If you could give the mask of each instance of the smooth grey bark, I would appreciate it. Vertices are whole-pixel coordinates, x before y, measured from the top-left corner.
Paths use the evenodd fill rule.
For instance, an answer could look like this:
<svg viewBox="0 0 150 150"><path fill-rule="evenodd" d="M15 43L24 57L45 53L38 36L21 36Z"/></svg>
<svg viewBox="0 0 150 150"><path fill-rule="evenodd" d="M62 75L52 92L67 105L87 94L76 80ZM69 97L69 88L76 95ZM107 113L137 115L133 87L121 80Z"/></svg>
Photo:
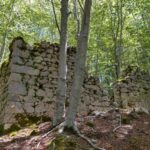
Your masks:
<svg viewBox="0 0 150 150"><path fill-rule="evenodd" d="M75 117L77 112L77 108L79 103L80 97L81 88L83 83L85 70L85 66L87 50L88 40L89 29L90 19L90 14L91 10L92 0L86 0L85 3L84 7L84 11L82 19L82 23L81 28L80 35L77 42L77 50L75 66L75 70L73 83L71 91L70 100L70 102L68 110L66 116L66 122L65 126L69 128L74 126Z"/></svg>
<svg viewBox="0 0 150 150"><path fill-rule="evenodd" d="M74 2L74 19L76 20L77 26L77 33L76 38L78 39L80 32L80 20L78 10L78 4L77 0L72 1Z"/></svg>
<svg viewBox="0 0 150 150"><path fill-rule="evenodd" d="M60 123L63 119L64 110L64 106L66 95L66 82L67 66L66 62L67 52L67 31L68 13L68 0L62 0L61 3L61 27L60 40L60 44L59 61L59 73L58 84L58 88L56 100L55 112L54 117L53 124L54 126Z"/></svg>

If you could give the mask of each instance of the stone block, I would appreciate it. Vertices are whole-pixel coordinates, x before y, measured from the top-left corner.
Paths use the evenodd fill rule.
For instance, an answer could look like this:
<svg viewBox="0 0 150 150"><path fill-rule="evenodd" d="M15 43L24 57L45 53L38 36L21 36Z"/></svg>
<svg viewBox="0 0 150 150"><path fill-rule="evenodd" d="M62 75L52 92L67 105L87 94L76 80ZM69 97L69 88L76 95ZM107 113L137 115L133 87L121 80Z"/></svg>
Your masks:
<svg viewBox="0 0 150 150"><path fill-rule="evenodd" d="M27 90L24 84L20 82L10 82L8 86L8 92L9 94L18 95L26 95L27 94Z"/></svg>
<svg viewBox="0 0 150 150"><path fill-rule="evenodd" d="M12 81L21 82L22 77L21 76L20 74L16 73L11 73L9 79L8 83L10 83Z"/></svg>
<svg viewBox="0 0 150 150"><path fill-rule="evenodd" d="M28 94L29 97L34 97L35 95L35 90L33 89L29 89Z"/></svg>
<svg viewBox="0 0 150 150"><path fill-rule="evenodd" d="M22 57L22 51L18 48L17 48L13 49L12 57L13 56L16 57L14 56Z"/></svg>
<svg viewBox="0 0 150 150"><path fill-rule="evenodd" d="M24 63L22 59L18 56L13 56L11 62L11 63L16 64L23 65Z"/></svg>
<svg viewBox="0 0 150 150"><path fill-rule="evenodd" d="M46 94L47 93L43 90L39 89L38 90L36 93L37 96L44 97Z"/></svg>
<svg viewBox="0 0 150 150"><path fill-rule="evenodd" d="M37 69L31 68L33 67L24 66L14 65L14 63L11 67L11 72L14 73L21 73L31 75L39 75L39 70Z"/></svg>

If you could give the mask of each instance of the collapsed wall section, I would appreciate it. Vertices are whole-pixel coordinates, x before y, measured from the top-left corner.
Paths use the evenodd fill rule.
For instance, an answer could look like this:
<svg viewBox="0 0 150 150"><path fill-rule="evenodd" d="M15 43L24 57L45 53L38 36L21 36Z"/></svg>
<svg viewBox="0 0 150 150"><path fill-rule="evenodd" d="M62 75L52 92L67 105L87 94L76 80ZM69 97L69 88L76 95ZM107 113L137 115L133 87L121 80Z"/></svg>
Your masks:
<svg viewBox="0 0 150 150"><path fill-rule="evenodd" d="M150 111L150 77L149 73L142 71L138 68L130 68L129 66L128 70L130 70L125 76L122 80L118 81L114 84L114 99L117 103L120 106L124 108L132 107L133 108L143 108L149 111Z"/></svg>
<svg viewBox="0 0 150 150"><path fill-rule="evenodd" d="M57 92L58 73L59 53L59 44L52 44L48 42L43 42L35 44L33 47L27 45L21 37L14 39L11 45L11 51L9 67L10 73L8 81L4 82L8 84L8 95L5 99L7 102L4 113L4 123L10 124L16 121L15 115L19 113L23 113L27 115L46 116L52 117L53 115L54 106ZM95 110L102 111L109 109L109 99L107 93L100 87L98 79L94 77L88 77L86 74L82 90L81 97L81 101L79 105L79 114L84 115ZM68 67L67 82L67 95L69 95L73 79L74 71L75 57L76 49L70 46L67 51L67 63ZM67 97L67 103L69 103L69 97Z"/></svg>

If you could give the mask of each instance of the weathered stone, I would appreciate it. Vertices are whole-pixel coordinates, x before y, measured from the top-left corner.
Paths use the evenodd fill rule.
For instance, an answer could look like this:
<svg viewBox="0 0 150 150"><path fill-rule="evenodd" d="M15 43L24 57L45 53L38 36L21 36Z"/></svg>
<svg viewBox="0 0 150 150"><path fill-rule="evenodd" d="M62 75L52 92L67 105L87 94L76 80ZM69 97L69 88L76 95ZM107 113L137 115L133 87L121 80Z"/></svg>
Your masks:
<svg viewBox="0 0 150 150"><path fill-rule="evenodd" d="M38 80L40 84L43 84L41 85L48 83L48 81L45 77L44 79L40 79Z"/></svg>
<svg viewBox="0 0 150 150"><path fill-rule="evenodd" d="M32 75L39 75L39 70L35 69L31 67L24 66L12 65L11 68L11 72L16 73L20 73Z"/></svg>
<svg viewBox="0 0 150 150"><path fill-rule="evenodd" d="M18 56L13 56L12 59L12 63L15 64L23 65L24 63L22 59Z"/></svg>
<svg viewBox="0 0 150 150"><path fill-rule="evenodd" d="M50 98L53 97L53 93L52 89L47 88L45 89L46 95L46 96Z"/></svg>
<svg viewBox="0 0 150 150"><path fill-rule="evenodd" d="M48 76L49 74L49 72L47 71L43 72L41 72L40 75L43 76Z"/></svg>
<svg viewBox="0 0 150 150"><path fill-rule="evenodd" d="M31 56L30 55L29 51L22 51L22 57L27 59Z"/></svg>
<svg viewBox="0 0 150 150"><path fill-rule="evenodd" d="M8 82L14 81L19 82L21 82L22 77L21 76L21 75L16 73L12 73L9 78L9 81Z"/></svg>
<svg viewBox="0 0 150 150"><path fill-rule="evenodd" d="M40 96L44 97L46 95L45 91L44 91L40 89L36 92L37 97L38 96Z"/></svg>
<svg viewBox="0 0 150 150"><path fill-rule="evenodd" d="M29 97L34 97L35 95L35 90L33 89L29 89L28 94Z"/></svg>
<svg viewBox="0 0 150 150"><path fill-rule="evenodd" d="M128 92L127 88L121 88L121 93L124 93Z"/></svg>
<svg viewBox="0 0 150 150"><path fill-rule="evenodd" d="M109 100L108 96L103 96L102 99L104 101L109 101Z"/></svg>
<svg viewBox="0 0 150 150"><path fill-rule="evenodd" d="M146 108L140 107L138 107L134 110L139 113L144 113L149 115L150 113Z"/></svg>
<svg viewBox="0 0 150 150"><path fill-rule="evenodd" d="M27 90L25 86L26 85L24 85L20 82L11 82L10 84L9 82L8 91L10 94L13 94L16 95L14 94L19 95L26 95L27 94Z"/></svg>
<svg viewBox="0 0 150 150"><path fill-rule="evenodd" d="M19 48L15 48L13 51L12 56L15 56L22 57L22 52Z"/></svg>
<svg viewBox="0 0 150 150"><path fill-rule="evenodd" d="M27 112L31 114L33 114L35 111L34 107L34 103L30 103L26 102L25 104L24 102L24 108L26 111Z"/></svg>
<svg viewBox="0 0 150 150"><path fill-rule="evenodd" d="M41 56L37 56L36 58L35 56L34 62L38 63L42 63L43 62L43 58Z"/></svg>
<svg viewBox="0 0 150 150"><path fill-rule="evenodd" d="M35 82L36 78L34 77L33 77L29 79L28 82L30 85L34 85L36 81Z"/></svg>
<svg viewBox="0 0 150 150"><path fill-rule="evenodd" d="M27 62L26 63L25 65L29 66L33 66L33 61L31 60Z"/></svg>

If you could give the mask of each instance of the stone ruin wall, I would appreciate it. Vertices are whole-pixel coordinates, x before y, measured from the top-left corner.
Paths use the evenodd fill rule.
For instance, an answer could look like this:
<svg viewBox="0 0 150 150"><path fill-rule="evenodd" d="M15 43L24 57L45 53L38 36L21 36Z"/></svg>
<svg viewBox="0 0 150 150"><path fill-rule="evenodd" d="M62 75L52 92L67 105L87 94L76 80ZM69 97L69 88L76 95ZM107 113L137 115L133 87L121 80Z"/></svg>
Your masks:
<svg viewBox="0 0 150 150"><path fill-rule="evenodd" d="M58 76L59 44L52 44L48 42L43 42L35 44L33 47L26 45L26 49L23 45L25 44L22 38L17 38L13 42L11 46L11 50L10 61L7 67L2 67L1 69L3 73L0 74L0 113L1 115L0 122L10 124L16 122L15 115L19 113L23 113L27 115L46 116L53 117L53 113L56 96ZM84 82L84 86L82 88L81 101L79 105L79 114L84 115L95 110L100 111L109 110L110 102L107 93L100 87L98 79L94 77L88 77L86 74ZM72 83L74 71L75 54L76 52L75 48L70 47L67 51L67 62L68 68L67 81L67 85L68 89L67 92L69 96Z"/></svg>
<svg viewBox="0 0 150 150"><path fill-rule="evenodd" d="M118 105L124 108L130 108L128 107L135 108L143 108L147 110L148 111L150 111L150 77L149 73L144 72L142 71L138 68L133 69L132 67L133 70L130 70L130 72L126 74L124 78L123 79L119 81L114 84L114 97L115 103L116 101Z"/></svg>

